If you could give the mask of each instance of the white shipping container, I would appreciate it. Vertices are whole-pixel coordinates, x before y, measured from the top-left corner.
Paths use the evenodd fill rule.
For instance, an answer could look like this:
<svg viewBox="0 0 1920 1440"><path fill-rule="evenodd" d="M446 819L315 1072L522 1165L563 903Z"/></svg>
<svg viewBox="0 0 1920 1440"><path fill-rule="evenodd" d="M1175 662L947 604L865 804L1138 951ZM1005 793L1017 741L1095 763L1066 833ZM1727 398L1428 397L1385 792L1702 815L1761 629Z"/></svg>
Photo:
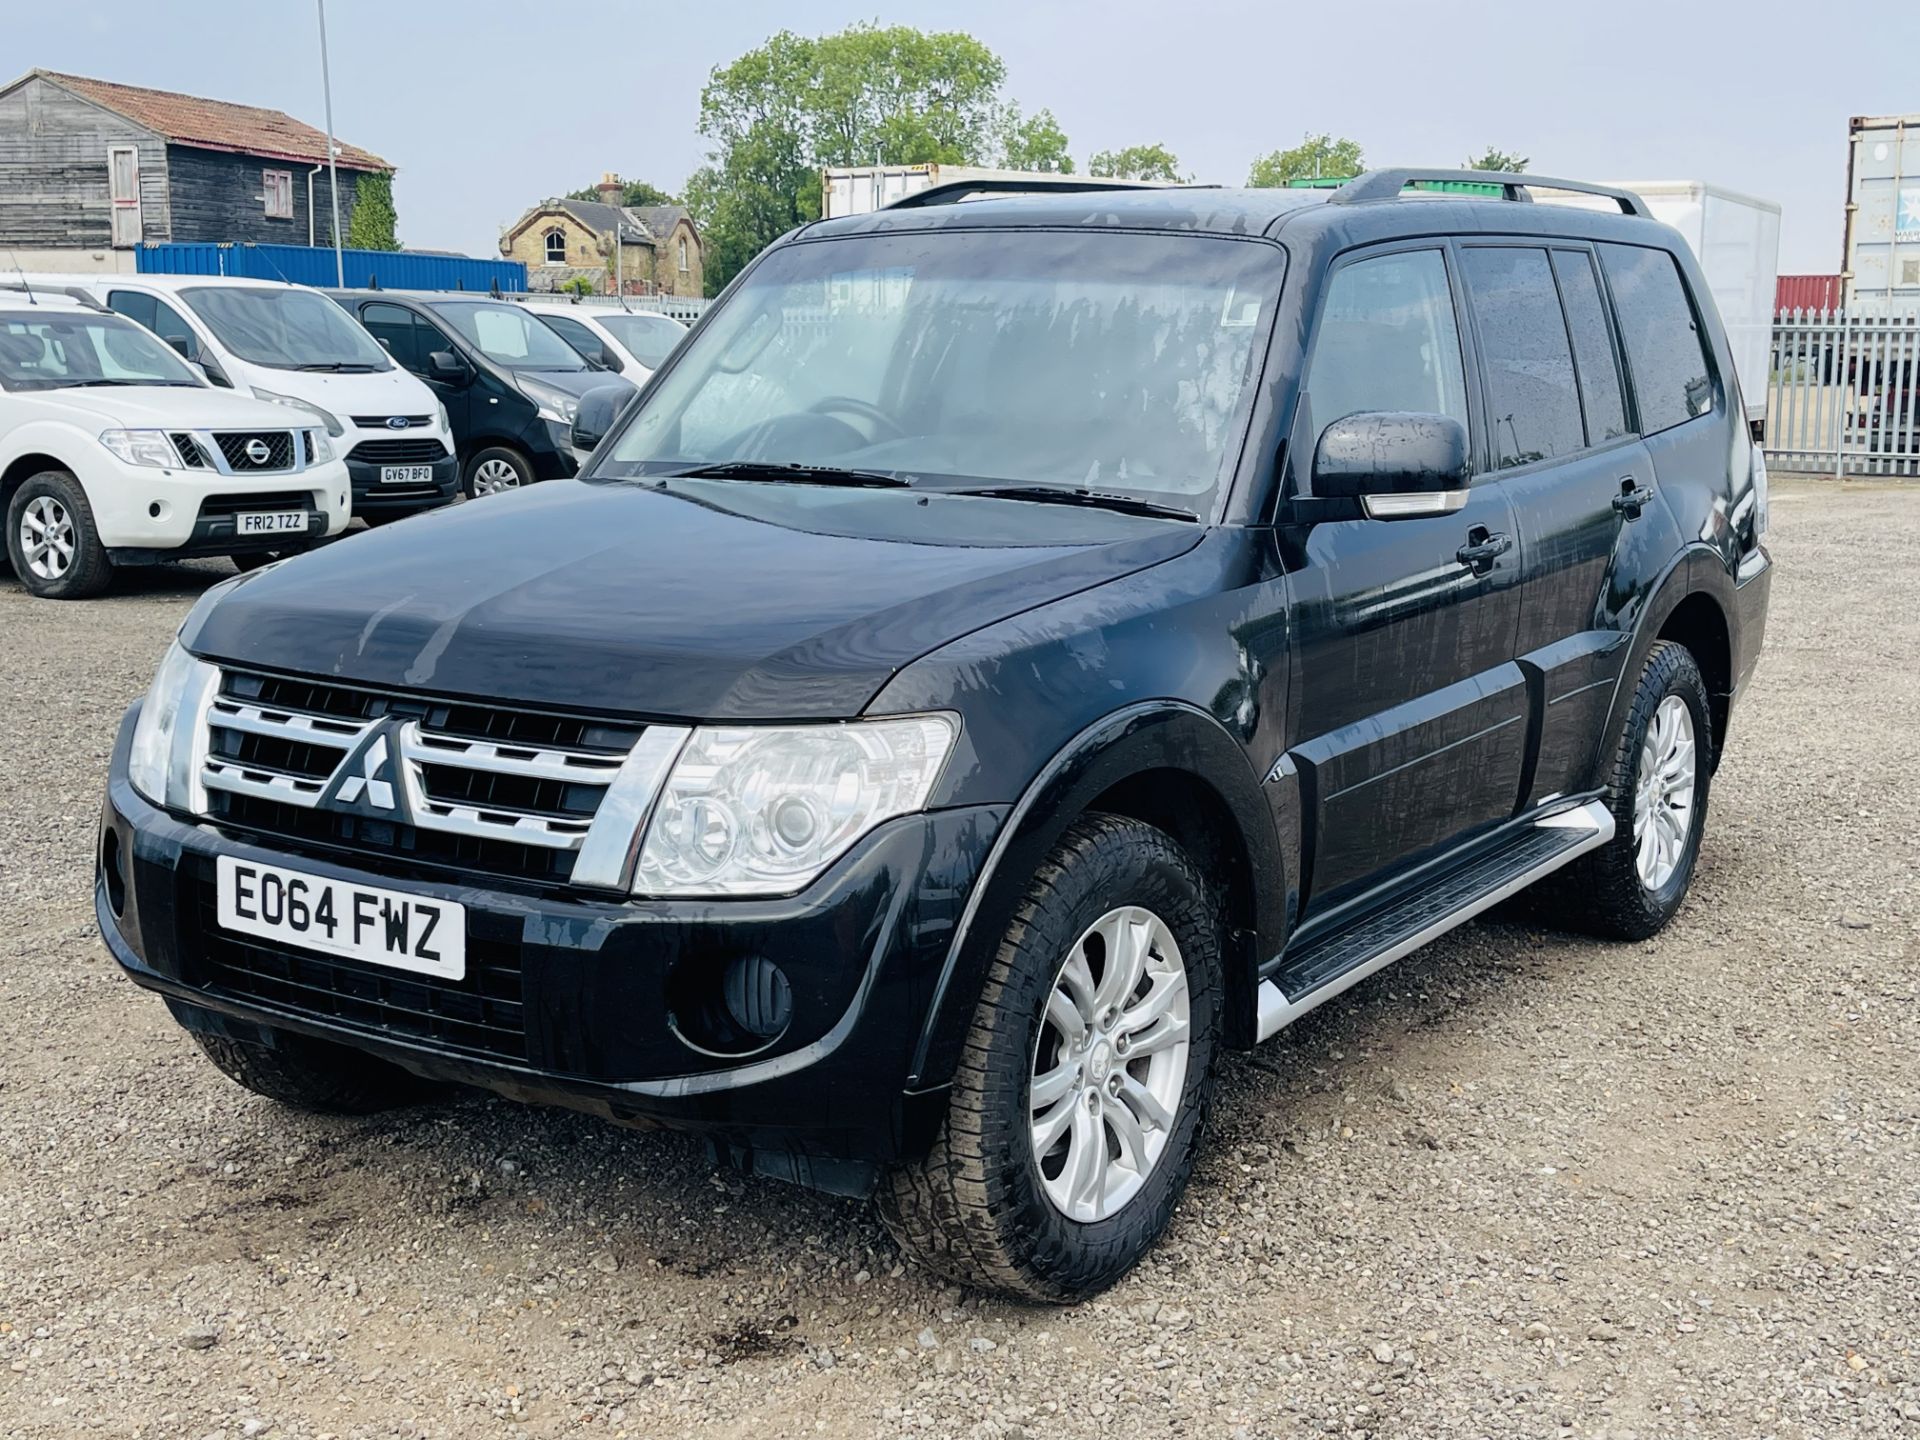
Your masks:
<svg viewBox="0 0 1920 1440"><path fill-rule="evenodd" d="M910 165L882 165L826 168L822 175L822 216L828 219L865 214L932 187L956 182L983 180L1030 182L1035 190L1071 183L1086 177L972 166L925 163ZM1102 181L1109 185L1139 184L1146 187L1154 182Z"/></svg>
<svg viewBox="0 0 1920 1440"><path fill-rule="evenodd" d="M1920 115L1854 118L1850 121L1848 183L1843 281L1848 310L1907 312L1920 301Z"/></svg>
<svg viewBox="0 0 1920 1440"><path fill-rule="evenodd" d="M1768 400L1772 327L1777 279L1780 205L1699 181L1606 181L1610 185L1639 194L1654 218L1681 232L1702 268L1727 335L1748 419L1764 419ZM1542 191L1538 200L1590 209L1617 210L1612 200Z"/></svg>

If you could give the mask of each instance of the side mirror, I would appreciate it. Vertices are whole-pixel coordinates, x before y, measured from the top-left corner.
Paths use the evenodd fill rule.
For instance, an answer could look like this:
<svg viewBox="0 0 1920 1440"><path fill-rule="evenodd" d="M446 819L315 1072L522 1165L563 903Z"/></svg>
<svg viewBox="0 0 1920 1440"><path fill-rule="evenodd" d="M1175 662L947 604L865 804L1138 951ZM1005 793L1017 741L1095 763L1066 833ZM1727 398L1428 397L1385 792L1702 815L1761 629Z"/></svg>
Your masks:
<svg viewBox="0 0 1920 1440"><path fill-rule="evenodd" d="M197 364L199 348L192 336L173 335L165 337L165 341L182 359Z"/></svg>
<svg viewBox="0 0 1920 1440"><path fill-rule="evenodd" d="M1415 412L1362 412L1339 419L1326 426L1315 449L1312 483L1315 498L1357 498L1367 518L1388 519L1440 515L1459 510L1466 503L1469 472L1469 449L1466 428L1450 416Z"/></svg>
<svg viewBox="0 0 1920 1440"><path fill-rule="evenodd" d="M570 443L575 450L585 453L594 450L611 430L636 392L627 385L609 385L589 391L580 398L570 434Z"/></svg>
<svg viewBox="0 0 1920 1440"><path fill-rule="evenodd" d="M625 367L623 362L617 354L610 348L603 344L598 358L601 364L608 370L615 373L621 373Z"/></svg>
<svg viewBox="0 0 1920 1440"><path fill-rule="evenodd" d="M451 351L440 350L429 353L428 368L430 378L456 384L463 382L467 377L467 366Z"/></svg>

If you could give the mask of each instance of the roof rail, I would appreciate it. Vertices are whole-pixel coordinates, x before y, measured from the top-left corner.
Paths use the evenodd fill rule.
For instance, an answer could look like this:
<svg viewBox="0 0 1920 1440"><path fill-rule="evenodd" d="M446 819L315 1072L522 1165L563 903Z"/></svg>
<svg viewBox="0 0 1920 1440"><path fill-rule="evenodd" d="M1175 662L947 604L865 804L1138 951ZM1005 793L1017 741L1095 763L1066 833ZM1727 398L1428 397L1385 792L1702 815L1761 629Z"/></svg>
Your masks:
<svg viewBox="0 0 1920 1440"><path fill-rule="evenodd" d="M975 194L1069 192L1082 192L1174 188L1153 182L1065 176L1058 180L1045 180L987 177L941 183L903 197L881 208L887 209L918 208L957 203Z"/></svg>
<svg viewBox="0 0 1920 1440"><path fill-rule="evenodd" d="M1474 183L1500 187L1505 201L1531 202L1529 187L1600 196L1617 202L1624 214L1653 218L1643 199L1632 192L1612 186L1512 172L1443 169L1393 168L1364 172L1330 195L1329 203L1347 204L1396 199L1409 184L1424 182Z"/></svg>

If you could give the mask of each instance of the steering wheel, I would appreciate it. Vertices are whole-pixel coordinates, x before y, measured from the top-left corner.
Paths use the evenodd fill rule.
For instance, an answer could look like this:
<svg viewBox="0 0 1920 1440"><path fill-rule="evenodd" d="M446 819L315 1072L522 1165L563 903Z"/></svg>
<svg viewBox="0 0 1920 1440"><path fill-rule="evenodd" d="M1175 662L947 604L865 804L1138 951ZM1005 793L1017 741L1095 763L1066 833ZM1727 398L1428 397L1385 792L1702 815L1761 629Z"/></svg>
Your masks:
<svg viewBox="0 0 1920 1440"><path fill-rule="evenodd" d="M906 432L883 410L871 403L851 396L826 396L808 406L808 413L827 415L853 415L867 420L874 426L873 443L884 440L905 438Z"/></svg>

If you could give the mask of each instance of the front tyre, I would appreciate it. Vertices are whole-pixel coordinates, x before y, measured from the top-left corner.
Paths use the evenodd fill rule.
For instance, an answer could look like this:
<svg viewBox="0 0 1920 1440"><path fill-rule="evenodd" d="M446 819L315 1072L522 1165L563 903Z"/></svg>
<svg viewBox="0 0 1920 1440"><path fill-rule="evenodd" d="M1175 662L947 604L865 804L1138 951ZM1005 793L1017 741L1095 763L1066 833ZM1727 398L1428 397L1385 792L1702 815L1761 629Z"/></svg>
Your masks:
<svg viewBox="0 0 1920 1440"><path fill-rule="evenodd" d="M46 470L30 477L16 489L6 509L6 549L16 575L29 592L37 597L64 600L88 598L107 589L113 567L101 542L87 498L74 476L63 470Z"/></svg>
<svg viewBox="0 0 1920 1440"><path fill-rule="evenodd" d="M535 478L532 466L525 456L510 447L496 446L485 448L474 454L468 462L463 480L466 495L472 499L522 488L533 483Z"/></svg>
<svg viewBox="0 0 1920 1440"><path fill-rule="evenodd" d="M1612 758L1606 797L1617 824L1613 840L1548 878L1537 913L1571 927L1612 938L1631 940L1648 938L1665 926L1683 902L1696 866L1704 827L1712 767L1712 714L1706 687L1694 657L1683 645L1659 640L1648 654Z"/></svg>
<svg viewBox="0 0 1920 1440"><path fill-rule="evenodd" d="M1221 925L1209 888L1189 857L1167 834L1139 820L1091 814L1074 823L1039 869L990 966L953 1083L946 1120L927 1157L889 1170L877 1193L880 1214L902 1248L955 1281L1032 1301L1073 1302L1116 1282L1164 1232L1190 1172L1208 1109L1219 1028Z"/></svg>

